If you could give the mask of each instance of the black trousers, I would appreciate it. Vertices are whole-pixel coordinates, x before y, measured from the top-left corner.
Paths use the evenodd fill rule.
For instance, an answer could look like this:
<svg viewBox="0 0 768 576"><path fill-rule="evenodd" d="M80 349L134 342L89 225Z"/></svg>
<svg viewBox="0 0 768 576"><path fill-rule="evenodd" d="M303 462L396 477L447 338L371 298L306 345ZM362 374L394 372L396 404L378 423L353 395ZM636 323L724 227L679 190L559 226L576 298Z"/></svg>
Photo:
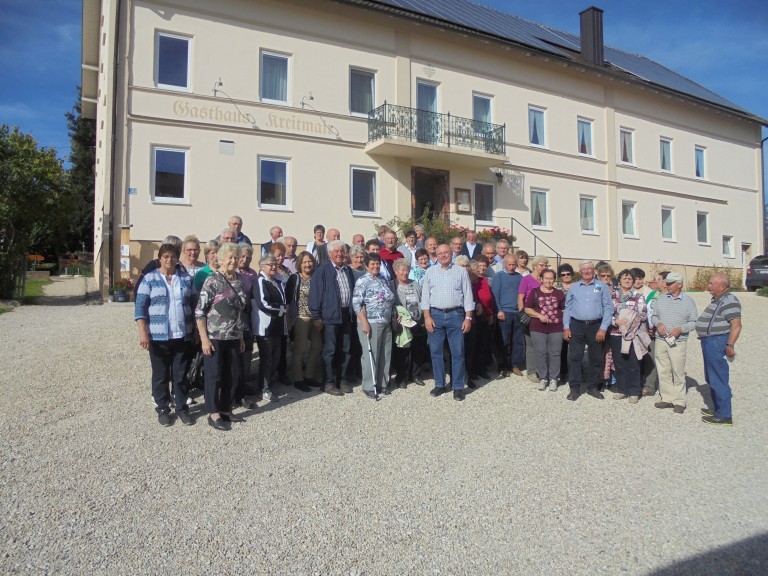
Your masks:
<svg viewBox="0 0 768 576"><path fill-rule="evenodd" d="M205 380L204 395L206 412L210 413L217 412L231 412L234 394L238 382L242 360L240 352L240 339L234 340L219 340L211 339L214 349L212 356L204 356Z"/></svg>
<svg viewBox="0 0 768 576"><path fill-rule="evenodd" d="M259 365L257 383L257 393L261 394L266 390L270 392L277 380L278 372L280 361L283 336L278 335L276 336L256 336L256 342L259 352Z"/></svg>
<svg viewBox="0 0 768 576"><path fill-rule="evenodd" d="M191 344L183 339L173 339L166 341L151 341L149 347L149 353L152 372L152 395L157 406L155 410L159 413L170 413L170 395L168 381L170 373L177 412L187 410L186 402L188 397L182 390L182 384L191 359Z"/></svg>
<svg viewBox="0 0 768 576"><path fill-rule="evenodd" d="M586 368L586 384L587 388L598 386L603 365L603 342L597 342L596 335L600 327L600 321L587 323L572 318L570 325L571 335L569 346L570 365L569 370L569 383L571 389L581 390L583 378L584 380L583 362L584 350L587 349L588 357L588 364Z"/></svg>

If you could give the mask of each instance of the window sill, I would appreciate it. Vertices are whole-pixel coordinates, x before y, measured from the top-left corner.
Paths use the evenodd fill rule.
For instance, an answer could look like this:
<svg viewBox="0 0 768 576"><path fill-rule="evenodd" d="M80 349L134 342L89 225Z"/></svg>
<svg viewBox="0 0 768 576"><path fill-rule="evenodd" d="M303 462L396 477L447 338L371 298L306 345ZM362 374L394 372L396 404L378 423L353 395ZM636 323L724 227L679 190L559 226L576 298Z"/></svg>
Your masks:
<svg viewBox="0 0 768 576"><path fill-rule="evenodd" d="M188 206L192 205L188 199L166 199L152 198L152 204L159 205L167 205Z"/></svg>
<svg viewBox="0 0 768 576"><path fill-rule="evenodd" d="M538 144L532 143L529 142L529 145L534 148L545 150L547 150L549 149L547 145Z"/></svg>
<svg viewBox="0 0 768 576"><path fill-rule="evenodd" d="M291 207L275 205L260 205L259 208L261 210L268 211L289 212L293 212Z"/></svg>
<svg viewBox="0 0 768 576"><path fill-rule="evenodd" d="M581 234L583 235L594 236L600 236L600 234L596 231L585 230L581 230Z"/></svg>
<svg viewBox="0 0 768 576"><path fill-rule="evenodd" d="M368 117L368 113L366 113L354 112L350 111L350 116L358 118L363 118L367 119Z"/></svg>
<svg viewBox="0 0 768 576"><path fill-rule="evenodd" d="M731 255L727 255L723 254L722 257L725 259L734 260L735 258L735 256Z"/></svg>
<svg viewBox="0 0 768 576"><path fill-rule="evenodd" d="M553 231L551 227L547 226L538 225L532 225L532 229L535 230L552 232Z"/></svg>
<svg viewBox="0 0 768 576"><path fill-rule="evenodd" d="M699 241L698 246L703 247L711 247L711 243L704 243L700 242Z"/></svg>
<svg viewBox="0 0 768 576"><path fill-rule="evenodd" d="M155 88L162 90L166 90L175 92L192 93L192 88L188 86L180 86L168 85L156 83Z"/></svg>
<svg viewBox="0 0 768 576"><path fill-rule="evenodd" d="M353 217L370 218L380 219L381 217L378 213L372 212L351 211L353 212L351 214Z"/></svg>
<svg viewBox="0 0 768 576"><path fill-rule="evenodd" d="M488 227L495 227L496 223L492 221L488 220L482 220L476 219L475 223L477 224L475 225L480 225Z"/></svg>
<svg viewBox="0 0 768 576"><path fill-rule="evenodd" d="M287 101L280 101L262 98L259 103L268 104L282 106L289 106L289 102Z"/></svg>
<svg viewBox="0 0 768 576"><path fill-rule="evenodd" d="M677 241L676 239L672 239L662 238L662 241L666 243L677 243Z"/></svg>
<svg viewBox="0 0 768 576"><path fill-rule="evenodd" d="M624 234L623 237L624 239L631 240L639 240L640 238L639 236L635 235L628 235Z"/></svg>
<svg viewBox="0 0 768 576"><path fill-rule="evenodd" d="M595 159L596 157L594 154L590 154L584 153L579 152L578 155L583 158Z"/></svg>

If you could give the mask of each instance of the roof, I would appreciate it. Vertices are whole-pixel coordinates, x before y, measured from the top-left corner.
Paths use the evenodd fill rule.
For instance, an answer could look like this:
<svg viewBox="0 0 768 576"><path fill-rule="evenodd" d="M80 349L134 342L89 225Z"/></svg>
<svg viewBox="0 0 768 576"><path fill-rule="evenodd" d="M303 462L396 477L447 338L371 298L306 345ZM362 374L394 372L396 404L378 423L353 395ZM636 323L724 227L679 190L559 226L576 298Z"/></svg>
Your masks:
<svg viewBox="0 0 768 576"><path fill-rule="evenodd" d="M403 16L429 21L434 24L494 37L498 40L574 62L584 66L591 66L579 58L581 51L580 36L530 21L526 19L466 0L345 0L350 3L390 12L396 12ZM758 117L716 93L648 58L605 45L604 49L605 65L601 70L607 73L621 76L626 79L652 86L724 108L738 115L763 124L768 122Z"/></svg>

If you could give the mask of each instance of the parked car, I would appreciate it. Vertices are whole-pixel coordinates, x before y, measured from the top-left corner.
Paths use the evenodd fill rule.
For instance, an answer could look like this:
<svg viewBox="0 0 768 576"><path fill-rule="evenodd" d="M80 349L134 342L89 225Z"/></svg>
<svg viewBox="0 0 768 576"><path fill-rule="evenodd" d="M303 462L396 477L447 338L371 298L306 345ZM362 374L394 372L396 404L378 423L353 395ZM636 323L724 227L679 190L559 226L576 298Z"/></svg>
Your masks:
<svg viewBox="0 0 768 576"><path fill-rule="evenodd" d="M768 255L764 255L753 258L748 265L745 284L748 291L754 291L764 286L768 286Z"/></svg>

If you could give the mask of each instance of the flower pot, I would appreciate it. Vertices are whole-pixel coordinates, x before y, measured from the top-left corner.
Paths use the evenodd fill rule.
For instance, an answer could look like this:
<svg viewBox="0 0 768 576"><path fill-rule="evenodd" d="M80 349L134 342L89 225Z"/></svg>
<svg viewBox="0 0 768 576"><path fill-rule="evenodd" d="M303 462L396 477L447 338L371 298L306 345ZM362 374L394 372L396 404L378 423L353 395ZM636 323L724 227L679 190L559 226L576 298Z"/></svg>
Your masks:
<svg viewBox="0 0 768 576"><path fill-rule="evenodd" d="M117 302L128 302L128 296L126 291L122 290L118 290L114 291L114 301Z"/></svg>

